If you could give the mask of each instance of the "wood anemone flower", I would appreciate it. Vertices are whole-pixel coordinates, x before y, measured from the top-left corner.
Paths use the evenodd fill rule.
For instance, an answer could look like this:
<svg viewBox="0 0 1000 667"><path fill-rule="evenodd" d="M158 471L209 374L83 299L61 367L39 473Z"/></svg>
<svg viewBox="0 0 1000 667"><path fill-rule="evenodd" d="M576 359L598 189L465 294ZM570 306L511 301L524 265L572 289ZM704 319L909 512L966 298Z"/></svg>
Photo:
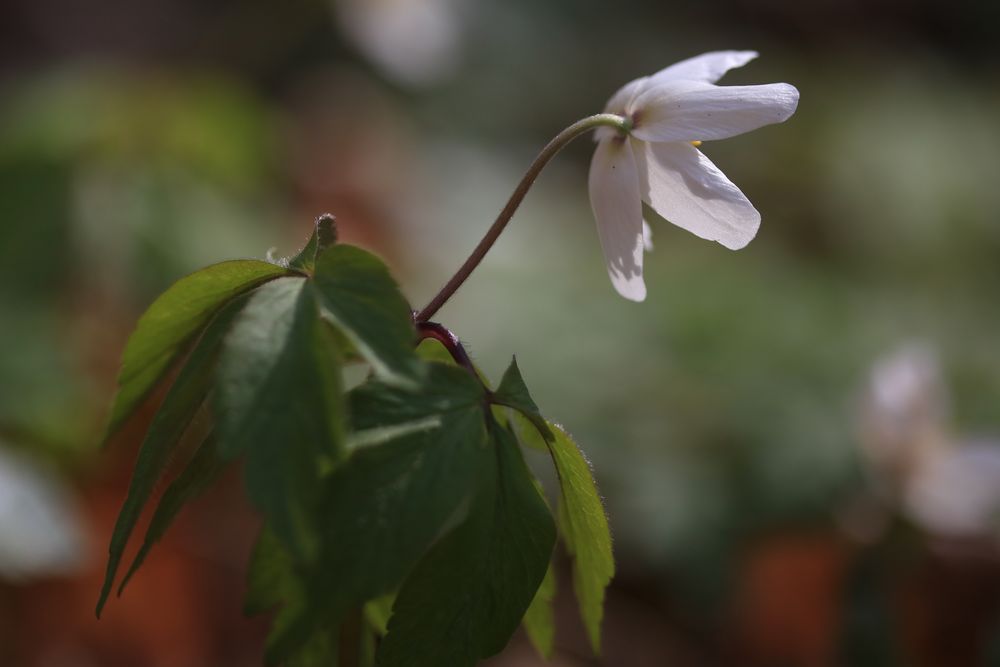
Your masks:
<svg viewBox="0 0 1000 667"><path fill-rule="evenodd" d="M655 74L630 82L613 95L604 111L625 117L627 132L605 126L596 131L597 147L590 168L589 193L609 274L615 289L628 300L644 301L646 290L642 275L643 251L650 244L648 232L644 234L641 202L645 202L662 217L700 237L718 242L731 250L743 248L756 235L761 216L745 196L697 147L702 141L728 138L788 119L798 106L799 92L794 86L785 83L745 86L718 86L714 83L730 69L743 66L758 55L751 51L721 51L708 53L672 65Z"/></svg>

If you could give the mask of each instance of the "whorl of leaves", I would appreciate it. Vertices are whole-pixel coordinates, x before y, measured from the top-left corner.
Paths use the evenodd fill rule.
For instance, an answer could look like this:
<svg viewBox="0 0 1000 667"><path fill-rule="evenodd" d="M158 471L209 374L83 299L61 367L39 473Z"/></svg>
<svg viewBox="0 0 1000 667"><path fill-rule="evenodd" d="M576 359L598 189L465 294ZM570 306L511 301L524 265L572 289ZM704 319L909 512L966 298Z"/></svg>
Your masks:
<svg viewBox="0 0 1000 667"><path fill-rule="evenodd" d="M340 625L350 623L359 643L347 652L363 665L469 666L502 650L520 623L543 656L553 653L555 577L550 562L558 531L571 557L576 598L594 649L598 651L604 591L614 572L605 512L585 459L564 430L544 420L513 361L494 392L479 371L453 364L434 341L419 342L409 306L383 262L363 249L337 243L333 217L323 215L302 251L284 263L238 260L214 265L179 280L150 306L127 343L107 435L111 437L161 383L171 382L140 446L132 481L111 538L106 578L96 609L99 615L114 585L129 539L163 478L172 478L156 505L142 544L118 589L119 594L184 505L207 488L227 466L242 458L247 495L264 517L265 527L250 560L246 612L275 612L266 658L270 664L329 665L345 650ZM556 520L523 458L521 444L549 451L560 483ZM346 363L366 363L372 372L364 383L345 391L341 372Z"/></svg>

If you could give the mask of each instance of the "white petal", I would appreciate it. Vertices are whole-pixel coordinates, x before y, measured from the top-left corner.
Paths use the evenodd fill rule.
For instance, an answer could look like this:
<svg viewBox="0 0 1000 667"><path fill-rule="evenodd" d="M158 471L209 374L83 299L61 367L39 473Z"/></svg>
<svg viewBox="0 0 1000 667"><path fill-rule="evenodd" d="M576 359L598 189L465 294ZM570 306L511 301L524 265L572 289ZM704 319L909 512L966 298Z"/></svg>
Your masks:
<svg viewBox="0 0 1000 667"><path fill-rule="evenodd" d="M766 125L782 122L792 115L798 105L799 93L795 87L784 83L749 86L718 86L706 83L687 81L672 81L660 85L647 87L635 99L632 112L635 120L633 135L647 141L685 141L722 139L745 133Z"/></svg>
<svg viewBox="0 0 1000 667"><path fill-rule="evenodd" d="M732 250L746 246L755 236L760 224L760 214L738 188L704 155L689 143L681 142L652 144L633 140L635 158L639 174L642 197L657 213L672 223L702 238L715 241Z"/></svg>
<svg viewBox="0 0 1000 667"><path fill-rule="evenodd" d="M611 113L625 116L627 108L634 98L643 90L645 85L649 77L641 77L630 82L618 90L607 103L603 113ZM610 127L602 127L597 128L594 137L596 141L601 141L609 139L618 134L618 130Z"/></svg>
<svg viewBox="0 0 1000 667"><path fill-rule="evenodd" d="M592 160L589 177L589 194L609 275L615 288L623 297L635 301L643 301L647 293L642 275L643 247L642 214L638 173L630 142L614 137L599 142Z"/></svg>
<svg viewBox="0 0 1000 667"><path fill-rule="evenodd" d="M609 100L605 108L605 113L612 113L624 115L626 109L635 96L642 90L649 77L640 77L628 83L619 89Z"/></svg>
<svg viewBox="0 0 1000 667"><path fill-rule="evenodd" d="M649 78L652 86L673 80L691 80L715 83L729 70L743 66L758 56L756 51L717 51L707 53L684 60L661 70Z"/></svg>
<svg viewBox="0 0 1000 667"><path fill-rule="evenodd" d="M651 252L654 250L654 246L652 238L652 228L644 218L642 222L643 236L643 247L646 252Z"/></svg>

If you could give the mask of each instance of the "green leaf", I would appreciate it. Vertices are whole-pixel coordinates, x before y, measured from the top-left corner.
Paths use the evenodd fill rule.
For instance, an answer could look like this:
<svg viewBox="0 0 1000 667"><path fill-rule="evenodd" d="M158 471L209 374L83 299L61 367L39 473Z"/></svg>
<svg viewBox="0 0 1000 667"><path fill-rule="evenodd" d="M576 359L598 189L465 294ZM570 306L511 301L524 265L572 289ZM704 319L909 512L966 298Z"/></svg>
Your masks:
<svg viewBox="0 0 1000 667"><path fill-rule="evenodd" d="M310 273L314 270L316 257L337 242L337 230L334 216L327 214L322 214L316 220L314 229L306 245L297 255L290 259L288 265L290 269Z"/></svg>
<svg viewBox="0 0 1000 667"><path fill-rule="evenodd" d="M246 300L239 299L229 303L210 323L196 344L161 405L140 448L135 468L128 492L112 533L106 575L97 606L98 617L109 594L124 550L141 513L157 482L166 470L176 447L205 398L211 386L212 366L221 345L223 337Z"/></svg>
<svg viewBox="0 0 1000 667"><path fill-rule="evenodd" d="M314 522L321 470L343 456L343 410L337 349L320 321L313 286L303 278L279 278L257 289L227 335L216 378L215 402L221 455L227 459L246 454L245 476L249 498L267 515L272 528L297 557L308 558L316 551Z"/></svg>
<svg viewBox="0 0 1000 667"><path fill-rule="evenodd" d="M213 265L182 278L160 295L141 317L124 350L118 381L119 390L115 398L105 437L110 437L133 412L163 376L188 343L224 303L238 295L262 283L288 273L284 268L269 263L253 260L235 260Z"/></svg>
<svg viewBox="0 0 1000 667"><path fill-rule="evenodd" d="M449 365L457 365L445 346L439 340L432 338L425 338L420 341L416 348L416 353L419 358L429 362L437 362Z"/></svg>
<svg viewBox="0 0 1000 667"><path fill-rule="evenodd" d="M534 485L514 437L493 421L490 428L494 456L485 462L477 497L466 520L431 549L405 581L398 595L386 635L379 650L378 663L381 667L440 667L471 667L480 659L496 654L506 645L535 596L548 567L556 533L553 519Z"/></svg>
<svg viewBox="0 0 1000 667"><path fill-rule="evenodd" d="M320 554L314 567L308 570L310 605L286 631L273 636L268 648L268 661L279 662L318 627L336 624L347 611L361 606L364 602L397 589L402 580L476 486L481 460L489 458L484 421L485 391L469 373L460 368L431 363L421 391L414 393L374 380L352 391L349 398L353 427L351 456L326 478L319 515L323 517Z"/></svg>
<svg viewBox="0 0 1000 667"><path fill-rule="evenodd" d="M295 571L293 558L273 532L266 525L261 531L251 557L248 575L248 588L243 611L249 615L266 612L277 607L282 607L272 624L272 633L280 633L288 622L297 618L306 605L306 586ZM332 628L319 628L287 656L284 664L288 667L331 667L337 664L338 655L336 631Z"/></svg>
<svg viewBox="0 0 1000 667"><path fill-rule="evenodd" d="M304 599L303 587L295 576L293 560L274 533L265 525L261 530L253 550L248 570L247 592L244 604L244 613L248 615L263 613L299 598Z"/></svg>
<svg viewBox="0 0 1000 667"><path fill-rule="evenodd" d="M379 637L384 636L387 631L387 627L393 605L396 597L395 593L391 593L376 598L367 602L364 607L364 614L367 621Z"/></svg>
<svg viewBox="0 0 1000 667"><path fill-rule="evenodd" d="M511 427L519 442L525 447L548 454L548 444L545 438L539 431L537 427L522 413L516 410L503 407L507 413ZM549 432L552 433L551 423L547 422L549 428Z"/></svg>
<svg viewBox="0 0 1000 667"><path fill-rule="evenodd" d="M416 387L422 367L414 352L416 335L412 322L412 311L386 267L377 257L359 248L348 245L334 245L317 257L314 277L324 314L339 328L368 362L383 381L411 388Z"/></svg>
<svg viewBox="0 0 1000 667"><path fill-rule="evenodd" d="M554 436L531 396L524 382L516 362L516 357L505 372L497 389L493 395L494 402L515 409L524 415L535 427L547 442L553 442Z"/></svg>
<svg viewBox="0 0 1000 667"><path fill-rule="evenodd" d="M206 490L224 468L224 463L218 456L215 439L209 435L201 445L184 470L171 484L162 496L148 528L142 545L120 585L118 591L119 596L128 582L142 564L151 549L163 536L183 506Z"/></svg>
<svg viewBox="0 0 1000 667"><path fill-rule="evenodd" d="M340 663L338 648L339 644L337 634L333 631L316 634L293 655L291 655L285 663L286 667L337 667Z"/></svg>
<svg viewBox="0 0 1000 667"><path fill-rule="evenodd" d="M601 627L605 590L614 575L614 563L607 517L587 460L567 433L557 425L549 424L555 437L548 446L558 474L561 493L558 512L559 526L566 548L573 560L573 585L583 621L595 654L600 652Z"/></svg>
<svg viewBox="0 0 1000 667"><path fill-rule="evenodd" d="M551 562L543 580L523 619L523 624L530 641L537 651L546 659L550 659L554 650L555 624L553 604L557 588L554 569Z"/></svg>

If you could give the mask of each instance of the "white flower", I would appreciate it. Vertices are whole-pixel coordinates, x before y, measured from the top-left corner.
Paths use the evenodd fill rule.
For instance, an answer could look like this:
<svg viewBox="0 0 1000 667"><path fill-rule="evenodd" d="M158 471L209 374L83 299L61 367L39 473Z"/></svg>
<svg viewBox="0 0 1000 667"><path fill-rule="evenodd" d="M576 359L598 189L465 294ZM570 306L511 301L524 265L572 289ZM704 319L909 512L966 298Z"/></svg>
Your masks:
<svg viewBox="0 0 1000 667"><path fill-rule="evenodd" d="M627 134L606 126L597 131L598 145L590 167L589 193L610 278L616 290L627 299L641 302L647 293L642 275L643 250L652 244L642 218L642 201L675 225L734 250L744 247L756 235L761 216L740 190L695 146L704 140L724 139L785 120L795 111L799 96L796 87L783 83L749 86L718 86L714 84L727 70L744 65L758 55L751 51L722 51L709 53L674 64L653 75L630 82L613 95L604 111L625 117L632 126Z"/></svg>

